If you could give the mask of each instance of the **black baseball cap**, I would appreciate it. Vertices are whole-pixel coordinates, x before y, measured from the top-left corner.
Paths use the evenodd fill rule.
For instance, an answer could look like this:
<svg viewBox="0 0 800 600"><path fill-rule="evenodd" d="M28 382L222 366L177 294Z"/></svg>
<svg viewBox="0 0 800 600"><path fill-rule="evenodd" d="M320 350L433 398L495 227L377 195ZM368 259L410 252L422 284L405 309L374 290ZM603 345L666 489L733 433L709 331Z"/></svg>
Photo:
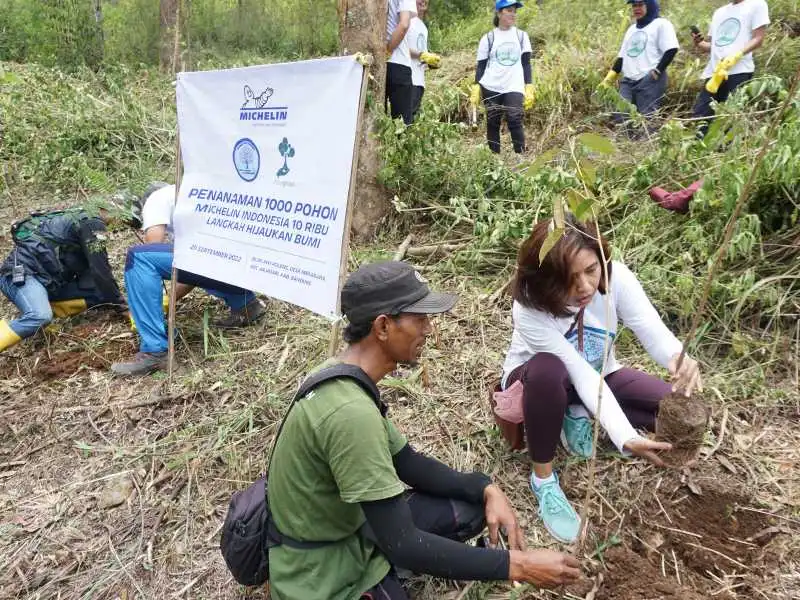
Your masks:
<svg viewBox="0 0 800 600"><path fill-rule="evenodd" d="M341 291L341 308L350 323L364 323L373 320L380 315L397 315L401 313L436 314L449 311L458 299L457 295L431 291L425 279L410 264L400 261L386 261L365 265L350 274Z"/></svg>

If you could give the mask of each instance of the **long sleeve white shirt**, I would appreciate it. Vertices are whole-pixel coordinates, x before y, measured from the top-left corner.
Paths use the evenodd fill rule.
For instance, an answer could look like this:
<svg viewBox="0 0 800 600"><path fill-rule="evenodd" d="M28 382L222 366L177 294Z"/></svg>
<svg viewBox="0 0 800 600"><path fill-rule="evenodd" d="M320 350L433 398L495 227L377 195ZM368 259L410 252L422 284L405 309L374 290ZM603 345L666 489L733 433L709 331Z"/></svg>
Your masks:
<svg viewBox="0 0 800 600"><path fill-rule="evenodd" d="M621 452L626 442L639 437L622 410L618 402L600 374L605 336L608 330L611 338L603 378L621 368L615 357L613 345L617 335L619 320L631 329L653 359L666 369L671 358L682 350L681 342L666 327L635 276L624 264L614 261L612 265L610 319L606 320L605 296L597 291L584 312L584 333L583 354L578 351L577 327L566 337L574 320L574 316L562 318L534 309L525 308L515 300L512 311L514 326L511 343L503 366L503 387L511 372L538 353L545 352L555 355L565 364L571 382L585 407L596 416L614 444ZM598 391L602 380L603 396L600 414L597 415Z"/></svg>

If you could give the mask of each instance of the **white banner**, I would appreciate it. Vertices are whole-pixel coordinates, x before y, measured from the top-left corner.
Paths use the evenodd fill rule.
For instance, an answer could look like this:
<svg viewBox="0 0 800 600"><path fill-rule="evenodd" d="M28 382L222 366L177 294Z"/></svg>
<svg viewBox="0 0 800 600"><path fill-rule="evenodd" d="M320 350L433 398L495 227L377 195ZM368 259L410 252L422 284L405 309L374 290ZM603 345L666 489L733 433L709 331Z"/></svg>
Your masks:
<svg viewBox="0 0 800 600"><path fill-rule="evenodd" d="M176 267L296 304L334 320L337 316L341 255L363 67L351 56L217 71L180 73L177 82L177 107L184 172L174 216Z"/></svg>

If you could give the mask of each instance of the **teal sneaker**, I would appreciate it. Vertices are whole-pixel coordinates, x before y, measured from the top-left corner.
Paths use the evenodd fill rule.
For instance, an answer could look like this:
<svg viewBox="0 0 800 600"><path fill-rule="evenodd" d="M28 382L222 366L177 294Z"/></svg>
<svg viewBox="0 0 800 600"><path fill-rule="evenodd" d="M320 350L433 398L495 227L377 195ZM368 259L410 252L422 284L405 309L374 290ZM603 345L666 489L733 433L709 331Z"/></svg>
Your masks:
<svg viewBox="0 0 800 600"><path fill-rule="evenodd" d="M567 413L565 415L560 436L562 444L569 453L586 458L590 458L593 450L593 428L590 419L585 417L572 417Z"/></svg>
<svg viewBox="0 0 800 600"><path fill-rule="evenodd" d="M535 485L531 474L530 485L532 490L537 499L539 505L538 512L548 532L559 541L568 544L576 541L580 532L580 519L561 489L557 476L554 475L554 481L543 484L539 489Z"/></svg>

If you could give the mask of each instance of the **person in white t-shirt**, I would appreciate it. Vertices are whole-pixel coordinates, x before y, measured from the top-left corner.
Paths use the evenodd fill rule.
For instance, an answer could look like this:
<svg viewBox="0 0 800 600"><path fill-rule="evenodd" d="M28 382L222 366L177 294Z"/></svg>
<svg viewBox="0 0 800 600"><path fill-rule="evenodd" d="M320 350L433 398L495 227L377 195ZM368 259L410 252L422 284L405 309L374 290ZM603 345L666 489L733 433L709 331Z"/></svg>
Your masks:
<svg viewBox="0 0 800 600"><path fill-rule="evenodd" d="M419 109L425 89L425 68L439 68L442 58L436 54L428 52L428 30L423 20L426 16L429 4L427 0L416 0L417 16L412 18L405 38L408 45L411 58L412 84L413 88L412 99L412 115L415 117Z"/></svg>
<svg viewBox="0 0 800 600"><path fill-rule="evenodd" d="M730 94L739 86L751 79L755 70L753 51L762 46L767 26L770 22L768 7L765 0L732 0L714 12L708 32L708 39L704 40L700 33L693 33L693 40L696 47L702 51L710 53L710 58L702 74L705 84L696 101L693 111L693 117L710 119L715 114L710 101L725 102ZM698 135L704 136L708 129L709 120L704 120Z"/></svg>
<svg viewBox="0 0 800 600"><path fill-rule="evenodd" d="M171 241L172 231L172 220L175 201L175 185L171 185L164 182L155 182L148 187L143 196L142 219L142 228L145 243L166 243Z"/></svg>
<svg viewBox="0 0 800 600"><path fill-rule="evenodd" d="M657 0L626 0L632 6L632 15L635 21L626 32L617 58L603 83L608 85L612 83L622 74L619 90L621 97L636 106L637 111L644 115L651 115L659 109L665 93L668 81L666 70L678 51L679 45L674 26L667 19L660 16L660 10ZM621 121L626 120L627 115L618 115L617 120Z"/></svg>
<svg viewBox="0 0 800 600"><path fill-rule="evenodd" d="M386 98L390 107L391 118L401 117L406 125L410 125L413 121L413 93L411 63L411 56L406 37L410 24L411 19L416 16L417 12L415 0L388 0L387 9L387 53L389 57L387 61L386 84Z"/></svg>
<svg viewBox="0 0 800 600"><path fill-rule="evenodd" d="M515 27L517 9L523 7L522 3L515 0L496 0L495 5L494 29L481 38L478 49L475 83L471 88L470 103L476 107L482 98L486 110L487 120L487 142L492 152L500 153L500 130L504 115L511 135L514 152L521 153L525 150L525 137L522 119L524 109L530 109L534 102L534 88L532 83L531 62L532 47L528 34Z"/></svg>
<svg viewBox="0 0 800 600"><path fill-rule="evenodd" d="M611 290L606 289L602 261L612 252L595 226L581 223L568 214L565 233L539 264L540 251L552 228L552 220L537 222L529 238L520 246L513 292L513 334L503 367L502 389L521 386L525 433L533 469L530 484L539 504L539 513L547 530L558 540L571 544L579 534L581 521L564 494L551 465L560 439L570 453L589 458L593 452L592 427L588 413L593 413L619 451L637 455L661 466L663 462L656 452L671 450L671 444L649 440L636 432L640 429L653 430L660 400L674 389L689 394L702 386L697 362L686 355L679 371L676 365L683 346L661 320L634 274L622 262L607 262ZM673 376L673 386L652 375L618 364L612 347L619 330L618 319L635 334L650 356ZM597 415L598 391L603 384L602 404ZM605 364L603 360L606 332L610 337ZM606 296L610 293L610 311L606 309Z"/></svg>

